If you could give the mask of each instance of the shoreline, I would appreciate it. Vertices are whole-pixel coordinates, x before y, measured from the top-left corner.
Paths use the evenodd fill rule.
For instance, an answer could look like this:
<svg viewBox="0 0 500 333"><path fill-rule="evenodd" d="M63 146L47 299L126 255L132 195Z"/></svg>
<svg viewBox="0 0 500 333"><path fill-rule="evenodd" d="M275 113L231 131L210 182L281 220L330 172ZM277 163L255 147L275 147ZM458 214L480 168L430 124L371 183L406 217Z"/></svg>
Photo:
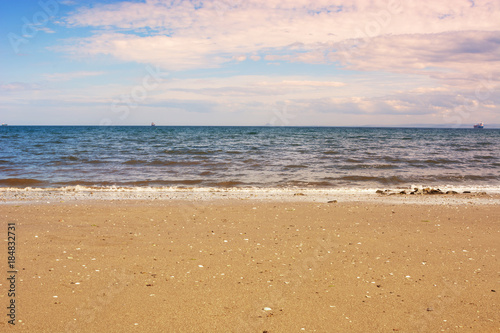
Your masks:
<svg viewBox="0 0 500 333"><path fill-rule="evenodd" d="M444 205L431 202L436 196L422 196L425 206L413 203L397 204L378 197L373 202L347 201L328 202L272 200L245 200L235 198L220 200L82 200L0 205L2 212L1 228L6 231L6 222L15 223L17 228L18 292L16 299L19 310L15 329L24 332L162 331L191 332L326 332L335 322L335 330L355 332L382 331L423 332L444 330L466 332L492 332L500 329L500 316L494 309L498 307L498 243L500 212L497 205L452 204ZM0 303L6 305L7 297L1 294ZM0 323L0 328L8 328L5 320ZM307 197L290 195L289 199Z"/></svg>
<svg viewBox="0 0 500 333"><path fill-rule="evenodd" d="M70 201L110 201L143 200L192 201L201 202L227 200L242 200L284 202L365 202L400 204L463 204L500 205L500 190L491 187L487 193L483 188L475 190L470 190L471 187L441 187L444 191L439 194L423 194L421 186L418 193L412 195L408 190L402 195L402 189L390 189L384 190L368 188L342 188L338 189L304 188L223 188L201 187L190 188L164 187L157 188L147 187L98 187L73 186L69 187L49 188L0 188L0 205L8 204L57 202Z"/></svg>

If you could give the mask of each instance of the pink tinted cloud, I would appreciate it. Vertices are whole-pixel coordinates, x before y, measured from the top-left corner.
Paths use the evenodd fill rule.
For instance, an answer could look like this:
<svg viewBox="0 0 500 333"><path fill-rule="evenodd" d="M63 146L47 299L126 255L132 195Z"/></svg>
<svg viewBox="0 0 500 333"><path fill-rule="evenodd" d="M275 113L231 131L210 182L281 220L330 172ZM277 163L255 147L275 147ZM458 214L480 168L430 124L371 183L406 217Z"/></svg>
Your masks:
<svg viewBox="0 0 500 333"><path fill-rule="evenodd" d="M194 2L186 1L148 1L144 3L123 2L92 7L82 7L65 19L66 25L95 27L102 30L92 36L67 45L65 49L75 53L108 54L122 60L154 63L169 69L181 69L219 66L237 57L250 56L263 56L270 61L294 61L308 63L324 63L330 60L322 51L327 48L341 44L348 49L351 42L371 46L358 52L350 65L370 70L369 61L376 60L374 68L383 64L375 56L383 53L386 59L394 59L403 65L397 58L406 55L414 62L406 61L403 67L411 70L442 62L443 51L448 57L463 54L465 45L460 49L457 44L456 35L446 33L469 31L467 41L470 46L483 43L481 32L496 32L500 18L500 3L478 0L473 7L470 1L458 0L451 3L426 0L416 2L395 0L375 2L370 0L357 0L345 2L290 0L254 0L244 1L214 0ZM421 61L424 51L430 53ZM376 54L369 54L372 48L377 50ZM274 54L276 49L282 50L278 56ZM486 49L479 45L482 51L492 53ZM398 39L392 39L399 35L406 36ZM335 60L340 60L334 55L329 55Z"/></svg>
<svg viewBox="0 0 500 333"><path fill-rule="evenodd" d="M445 91L407 91L384 93L368 98L365 92L353 92L352 96L334 100L323 97L295 103L320 110L352 111L367 114L386 112L400 115L431 112L435 114L444 114L462 106L469 100L480 106L490 105L497 112L499 103L493 97L478 98L475 92L485 79L488 92L499 88L500 60L499 37L500 1L477 0L473 2L467 0L445 1L428 0L416 1L391 0L387 1L357 0L340 2L328 0L259 0L170 1L151 0L144 3L125 2L88 8L83 7L67 17L65 21L69 27L91 27L97 32L89 37L70 41L58 49L78 55L109 55L119 60L155 64L169 70L220 67L229 62L262 59L272 63L289 62L335 64L345 69L372 73L389 72L408 77L418 75L441 85ZM209 87L202 89L203 93L266 96L271 92L282 95L285 89L299 88L304 91L322 88L321 84L293 84L281 82L281 87L273 86L266 90L256 85L228 87Z"/></svg>

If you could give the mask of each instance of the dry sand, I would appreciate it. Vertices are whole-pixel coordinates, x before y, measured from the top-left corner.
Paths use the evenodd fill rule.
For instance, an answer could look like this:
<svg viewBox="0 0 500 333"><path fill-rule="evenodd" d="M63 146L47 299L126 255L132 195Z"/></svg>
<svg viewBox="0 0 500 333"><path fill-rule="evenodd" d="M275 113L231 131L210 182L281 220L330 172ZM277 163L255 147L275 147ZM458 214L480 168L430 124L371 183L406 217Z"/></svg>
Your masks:
<svg viewBox="0 0 500 333"><path fill-rule="evenodd" d="M1 238L6 240L7 222L15 222L17 237L17 321L15 327L8 324L6 315L0 323L0 331L45 332L408 332L500 332L500 266L499 262L500 210L498 204L475 204L474 200L458 204L451 202L437 205L428 202L392 204L380 198L369 202L352 201L339 203L248 200L201 200L197 202L165 200L81 200L53 203L12 203L0 205ZM5 313L7 304L6 241L1 255L1 303Z"/></svg>

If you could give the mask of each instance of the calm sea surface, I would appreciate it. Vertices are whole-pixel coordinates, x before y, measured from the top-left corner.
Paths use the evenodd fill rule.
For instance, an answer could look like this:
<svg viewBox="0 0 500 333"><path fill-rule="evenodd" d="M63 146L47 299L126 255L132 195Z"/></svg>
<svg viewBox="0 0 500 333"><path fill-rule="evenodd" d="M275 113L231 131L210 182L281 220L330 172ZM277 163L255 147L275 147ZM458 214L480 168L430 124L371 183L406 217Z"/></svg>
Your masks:
<svg viewBox="0 0 500 333"><path fill-rule="evenodd" d="M342 128L253 127L132 127L40 126L9 126L0 128L0 187L57 187L77 185L91 186L214 187L311 187L344 188L403 187L413 185L436 186L500 186L500 130L448 129Z"/></svg>

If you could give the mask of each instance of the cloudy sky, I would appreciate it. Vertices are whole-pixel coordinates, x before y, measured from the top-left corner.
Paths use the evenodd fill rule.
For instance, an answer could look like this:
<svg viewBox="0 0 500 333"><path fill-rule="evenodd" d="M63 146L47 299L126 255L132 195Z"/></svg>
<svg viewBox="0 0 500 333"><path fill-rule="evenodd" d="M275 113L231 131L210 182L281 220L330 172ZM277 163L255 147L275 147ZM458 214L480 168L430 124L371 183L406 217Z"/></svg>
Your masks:
<svg viewBox="0 0 500 333"><path fill-rule="evenodd" d="M500 1L496 0L358 0L346 1L324 0L148 0L142 1L2 0L0 6L0 123L46 125L146 125L153 121L160 125L198 125L353 126L436 125L465 126L482 121L488 124L500 124Z"/></svg>

